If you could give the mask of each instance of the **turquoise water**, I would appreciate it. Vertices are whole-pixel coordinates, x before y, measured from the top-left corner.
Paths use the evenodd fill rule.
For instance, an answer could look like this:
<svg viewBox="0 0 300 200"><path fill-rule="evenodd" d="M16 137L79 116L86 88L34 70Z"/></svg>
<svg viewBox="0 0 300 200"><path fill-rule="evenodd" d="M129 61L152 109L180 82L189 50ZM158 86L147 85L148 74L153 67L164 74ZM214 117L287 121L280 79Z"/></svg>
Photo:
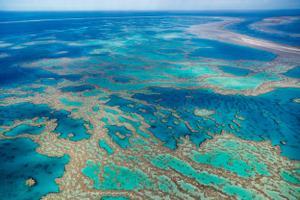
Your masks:
<svg viewBox="0 0 300 200"><path fill-rule="evenodd" d="M62 104L64 104L66 106L72 106L79 107L83 105L83 103L82 102L74 101L70 100L66 98L61 98L60 100Z"/></svg>
<svg viewBox="0 0 300 200"><path fill-rule="evenodd" d="M250 72L251 74L251 70L247 69L238 68L236 67L226 66L223 66L219 67L223 72L231 74L237 76L245 76L249 74Z"/></svg>
<svg viewBox="0 0 300 200"><path fill-rule="evenodd" d="M299 141L297 135L299 128L300 104L292 101L300 96L300 89L279 89L264 95L253 97L248 97L236 95L221 95L205 90L177 90L169 88L152 88L151 91L157 94L135 94L134 98L145 101L154 106L158 105L176 110L182 120L189 121L190 125L196 132L189 131L186 126L172 125L174 132L168 131L167 126L155 117L154 113L140 113L150 124L155 119L155 124L148 129L156 136L168 144L172 144L171 148L176 148L176 138L185 135L189 135L191 140L198 145L207 138L210 138L209 133L219 134L222 130L233 133L242 138L259 141L264 140L271 140L273 145L280 145L284 155L294 159L299 159L299 149L298 145ZM198 107L215 111L215 119L207 120L194 115L194 109ZM108 105L121 105L121 109L127 112L134 112L128 109L126 101L115 100L116 97L112 97ZM246 120L240 120L236 118L236 114L242 116ZM241 125L239 126L233 121L235 120ZM154 108L147 105L149 110ZM170 133L170 137L165 135ZM286 143L282 145L282 140ZM198 127L206 127L203 129Z"/></svg>
<svg viewBox="0 0 300 200"><path fill-rule="evenodd" d="M146 186L148 181L149 182L147 175L145 175L142 171L138 170L132 170L126 167L114 165L110 164L110 165L101 166L101 164L100 163L96 164L90 161L88 161L86 167L82 170L83 174L90 178L94 181L94 188L102 190L128 190L128 191L142 188L144 184ZM103 179L99 181L98 177L102 172L103 171Z"/></svg>
<svg viewBox="0 0 300 200"><path fill-rule="evenodd" d="M196 170L191 166L182 161L167 154L164 156L159 155L154 159L151 161L153 165L163 169L168 169L170 168L176 171L194 179L199 183L205 185L209 185L213 187L223 186L223 192L236 197L239 199L251 199L255 198L255 194L252 194L246 190L242 188L230 184L228 180L219 177L213 174L211 174L205 171L200 171Z"/></svg>
<svg viewBox="0 0 300 200"><path fill-rule="evenodd" d="M38 199L50 192L59 192L59 188L55 182L55 179L62 176L64 172L64 167L69 161L69 157L65 156L58 158L53 157L53 158L42 155L35 151L38 145L29 139L19 138L21 139L7 140L0 140L0 150L1 148L0 159L1 163L0 168L1 171L0 176L0 185L1 183L0 191L1 199L13 199L17 200L30 199ZM36 179L36 185L31 187L27 186L25 182L30 178Z"/></svg>
<svg viewBox="0 0 300 200"><path fill-rule="evenodd" d="M108 129L108 134L114 142L118 144L120 147L125 149L126 148L130 147L130 144L129 139L131 135L132 134L130 130L123 126L109 125L104 126Z"/></svg>
<svg viewBox="0 0 300 200"><path fill-rule="evenodd" d="M70 114L67 110L56 111L52 109L47 105L43 104L19 103L20 104L15 104L7 106L0 106L0 112L1 116L0 121L0 125L10 125L16 120L32 119L36 117L47 117L51 119L57 119L57 126L55 132L59 134L63 138L68 138L71 140L76 141L89 138L90 136L86 129L84 125L85 122L81 119L74 119L68 116ZM68 137L69 133L71 133L74 135L72 137Z"/></svg>
<svg viewBox="0 0 300 200"><path fill-rule="evenodd" d="M103 149L110 155L111 155L115 152L114 151L105 140L99 140L99 146Z"/></svg>
<svg viewBox="0 0 300 200"><path fill-rule="evenodd" d="M19 125L4 133L5 136L17 136L23 134L29 134L36 135L41 133L45 128L44 126L33 126L25 124L20 124L22 125Z"/></svg>
<svg viewBox="0 0 300 200"><path fill-rule="evenodd" d="M102 190L106 195L97 199L126 199L137 194L155 198L162 196L168 199L188 199L187 196L202 199L202 193L219 192L231 198L247 199L260 198L261 190L270 197L278 192L288 199L297 193L299 178L291 160L298 164L300 157L300 106L299 102L300 92L293 84L287 88L276 88L285 84L278 84L270 91L256 95L257 90L275 81L286 81L284 77L299 78L299 67L290 68L299 64L296 58L283 63L275 54L267 51L214 40L201 39L189 32L190 26L219 21L223 17L235 17L245 20L229 28L240 33L288 45L299 46L299 39L264 33L249 28L251 24L267 18L282 15L300 15L298 11L280 11L255 13L177 12L70 12L0 13L0 162L0 199L37 199L52 192L59 192L59 188L71 187L71 193L59 193L71 197L82 192L82 199L86 191ZM50 156L70 152L70 156L48 157L36 152L38 145L33 140L39 143ZM234 138L234 142L213 143L224 132ZM73 167L61 182L56 183L55 179L64 175L64 168L69 161ZM291 24L275 28L288 33L297 32ZM29 178L34 178L38 183L30 188L23 183ZM257 185L249 189L244 184L248 179ZM279 146L281 152L273 154L272 146ZM84 188L74 188L73 183L79 184ZM52 140L52 133L59 137ZM64 197L53 195L57 200ZM269 158L262 156L267 151ZM204 145L209 145L203 153ZM256 177L263 177L264 182Z"/></svg>

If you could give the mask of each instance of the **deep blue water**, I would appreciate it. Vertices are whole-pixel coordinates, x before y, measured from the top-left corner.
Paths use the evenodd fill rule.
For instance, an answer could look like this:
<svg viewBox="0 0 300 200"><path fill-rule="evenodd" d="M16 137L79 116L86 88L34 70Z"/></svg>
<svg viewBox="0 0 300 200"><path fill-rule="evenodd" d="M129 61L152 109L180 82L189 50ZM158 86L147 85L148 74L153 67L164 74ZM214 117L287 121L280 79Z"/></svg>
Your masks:
<svg viewBox="0 0 300 200"><path fill-rule="evenodd" d="M284 73L284 75L292 78L296 78L300 79L300 66L298 66Z"/></svg>
<svg viewBox="0 0 300 200"><path fill-rule="evenodd" d="M155 31L146 29L157 24L166 29L171 29L177 26L180 28L187 28L191 25L207 22L209 19L201 19L198 17L209 16L226 16L247 18L246 22L236 25L236 30L259 37L261 33L252 32L248 30L247 25L257 20L267 17L285 15L298 15L300 11L257 12L151 12L75 12L40 13L36 12L32 13L0 12L0 39L15 45L33 41L47 41L47 37L54 37L57 42L51 43L38 43L33 46L26 46L20 49L8 48L9 47L0 48L0 53L4 53L9 55L9 57L1 58L0 63L2 67L0 75L0 85L11 86L18 86L18 84L28 84L34 82L41 82L45 84L55 84L65 79L73 81L78 81L86 73L78 74L59 75L46 69L38 68L31 69L22 67L23 63L34 61L41 59L58 58L66 57L75 58L86 55L93 44L88 47L72 46L65 43L61 43L58 41L71 42L76 42L82 40L94 39L101 40L110 40L127 36L122 30L126 26L138 30L141 34L152 35L156 33ZM268 61L274 58L274 55L264 51L213 41L197 39L190 40L183 38L178 38L171 42L151 38L147 38L152 45L144 46L134 46L126 52L136 54L143 57L152 59L154 55L162 60L173 61L171 60L181 61L197 59L201 57L222 59L229 60L240 60L244 59ZM117 62L122 58L118 57L109 64L116 68L121 64ZM97 58L106 59L113 55L101 53ZM288 43L298 44L288 38L281 38L281 43L284 39ZM123 82L128 80L126 80L115 77L116 82ZM89 28L82 31L71 31L85 27ZM173 31L163 30L161 33L175 32ZM198 48L204 46L212 46L212 48ZM104 25L109 28L99 27L99 24ZM63 50L64 54L54 54ZM98 45L98 48L107 47L104 45ZM269 39L277 41L272 35ZM53 78L52 83L49 82L49 78ZM188 58L181 57L189 54ZM62 66L54 66L59 69ZM166 21L171 23L164 23Z"/></svg>
<svg viewBox="0 0 300 200"><path fill-rule="evenodd" d="M250 70L248 69L234 67L228 66L221 66L219 67L223 72L227 73L237 76L246 76L253 71Z"/></svg>
<svg viewBox="0 0 300 200"><path fill-rule="evenodd" d="M82 81L83 76L89 77L86 82L92 82L105 89L121 89L126 91L127 86L122 86L138 79L143 80L157 79L163 73L167 75L169 67L178 62L201 62L201 58L212 58L233 61L247 60L267 62L273 60L276 56L267 52L251 48L209 40L198 39L194 37L181 37L184 30L192 25L208 22L212 20L204 17L219 16L244 18L246 21L231 28L235 30L258 37L264 37L263 33L254 32L248 28L250 24L268 17L285 16L283 15L296 16L300 14L299 10L292 11L252 12L80 12L34 13L0 12L0 39L16 46L21 44L22 48L16 48L4 47L0 48L0 52L10 55L0 59L0 87L18 87L34 83L53 86L65 80L74 82L76 86L67 86L59 89L63 92L69 92L78 93L96 88ZM66 138L71 131L75 136L71 139L75 141L90 137L84 126L84 120L67 117L70 113L66 111L53 111L43 105L23 104L0 107L0 112L5 116L0 119L1 124L11 123L17 119L24 119L43 116L58 120L56 131L61 137ZM144 116L151 125L150 130L153 130L153 134L165 141L167 146L176 148L176 140L168 139L174 136L178 137L190 131L182 121L173 129L168 129L176 119L165 111L159 111L169 116L165 124L158 123L161 119L154 115L156 111L154 107L138 104L133 108L122 107L125 111L138 113ZM115 41L117 37L124 40L131 34L135 33L137 38L142 37L143 40L133 40L126 41L126 47L121 46L111 47L111 52L97 52L93 55L88 54L93 48L104 49L115 43L86 43L87 40L95 39L103 41ZM63 58L67 57L73 59L89 55L90 60L79 64L65 64L61 63L48 66L47 59ZM238 76L248 75L248 70L230 67L220 67L225 72ZM230 104L227 96L220 96L209 93L204 96L213 96L216 105ZM24 63L39 61L41 59L45 59L46 64L39 67L29 68L23 67ZM191 139L198 144L209 136L205 134L192 134ZM200 123L208 129L220 131L215 122L204 121ZM246 134L251 130L248 126L254 126L256 117L249 117L252 121L246 121L247 126L242 126ZM227 116L219 117L217 124L226 124L232 117L232 112ZM164 34L175 34L176 38L170 40L157 37L157 33ZM118 105L117 98L123 105L125 100L113 95L109 105ZM280 42L297 44L297 42L287 38L280 38ZM185 110L190 115L192 107L203 107L200 103L182 111L183 117ZM86 46L69 45L83 40ZM190 126L196 129L195 119L191 118ZM31 90L19 97L25 97L37 90ZM185 78L185 76L177 72L170 75ZM247 99L237 96L234 101L238 102L241 98L243 103ZM266 36L273 41L277 41L277 36ZM267 126L261 125L260 131L267 131ZM153 67L149 70L152 74L145 73L146 67ZM288 127L293 121L283 120ZM24 43L36 41L34 45L24 45ZM61 74L54 72L60 70L70 72ZM174 102L167 101L165 106L171 106ZM270 130L274 129L283 134L281 130L279 131L270 124ZM235 112L243 112L243 108L235 109ZM9 94L3 94L0 98L7 98ZM177 102L181 102L186 98L182 97ZM139 109L148 110L143 114ZM55 38L55 42L51 43L51 38ZM260 134L254 134L254 139ZM124 28L132 32L127 33ZM43 89L37 91L43 93ZM62 52L60 55L55 52ZM234 107L235 103L230 103ZM257 106L257 110L262 110ZM249 115L250 111L245 112ZM77 68L80 73L76 72Z"/></svg>
<svg viewBox="0 0 300 200"><path fill-rule="evenodd" d="M46 82L48 78L52 78L52 84L55 84L64 79L72 81L81 79L79 75L60 75L41 69L32 69L24 68L19 66L11 65L13 66L8 65L4 65L6 64L6 62L10 63L14 63L13 61L0 61L1 65L7 67L2 67L2 70L0 74L0 86L7 87L16 87L20 85L21 84L29 84L36 81L41 81L46 80ZM47 83L44 84L47 85Z"/></svg>
<svg viewBox="0 0 300 200"><path fill-rule="evenodd" d="M210 40L198 39L194 39L195 43L198 43L199 49L197 49L191 53L191 57L201 56L203 57L219 59L226 60L251 60L266 61L270 61L277 57L274 54L261 50L236 45L232 44L226 43ZM214 48L201 48L201 46L211 46Z"/></svg>
<svg viewBox="0 0 300 200"><path fill-rule="evenodd" d="M214 16L237 17L241 17L245 19L245 22L239 24L232 27L234 30L257 37L262 37L260 38L275 40L279 42L286 43L299 46L300 38L294 38L284 37L252 30L249 27L250 24L261 20L264 18L286 16L300 16L300 10L271 10L269 11L212 11L190 12L169 12L165 11L159 12L106 12L55 12L57 13L49 12L0 12L0 22L26 21L30 20L44 20L43 24L32 21L34 28L27 23L15 23L1 24L0 35L28 34L45 31L45 25L48 30L67 29L81 26L83 24L87 24L85 18L90 18L89 24L92 21L96 21L100 18L117 18L116 20L122 21L122 18L131 17L140 17L140 16L161 18L171 16ZM274 28L284 31L293 33L295 32L299 32L299 22L295 22L294 24L281 25ZM65 37L65 39L74 39L71 37ZM73 20L76 18L84 18L80 19ZM75 32L72 36L76 37ZM22 29L22 32L18 31Z"/></svg>
<svg viewBox="0 0 300 200"><path fill-rule="evenodd" d="M0 199L29 200L38 199L50 192L59 192L59 189L55 182L55 179L61 177L64 172L64 167L69 161L69 156L64 156L59 158L53 157L48 157L40 154L35 151L38 145L29 139L19 138L20 139L8 140L0 140L0 163L1 161L0 170ZM25 181L30 178L36 179L36 184L32 187L26 186Z"/></svg>
<svg viewBox="0 0 300 200"><path fill-rule="evenodd" d="M300 37L291 37L286 35L282 35L273 33L268 33L257 30L251 29L250 26L252 24L260 21L264 19L265 18L273 17L288 16L300 16L300 11L298 10L293 10L295 11L290 11L290 13L285 15L284 12L278 12L277 14L273 13L275 15L263 15L265 14L259 15L252 15L243 19L246 19L242 22L238 24L232 25L230 28L235 31L244 34L252 36L258 38L269 40L276 42L293 46L299 46L300 44ZM284 25L272 26L275 30L282 31L286 33L299 33L299 21L295 21L297 22L286 24Z"/></svg>
<svg viewBox="0 0 300 200"><path fill-rule="evenodd" d="M246 139L259 141L264 140L271 140L273 145L280 145L284 155L294 159L300 159L300 151L299 147L300 137L298 133L300 126L300 104L292 101L300 96L300 89L278 89L267 94L254 97L250 97L235 95L221 95L205 90L178 90L170 88L151 88L151 91L157 94L137 94L132 97L145 101L151 105L142 104L133 102L117 96L112 96L110 101L106 104L113 106L119 106L122 111L130 113L133 112L142 115L151 126L149 129L156 137L165 142L165 145L172 149L176 148L179 137L189 135L191 140L198 145L206 139L210 138L209 133L219 134L222 130L233 133L242 138ZM195 108L213 110L216 112L213 119L206 119L193 115ZM173 109L181 118L177 124L174 123L175 119L173 115L168 111L161 110L157 111L154 107L158 105ZM158 112L164 112L166 121L164 124ZM194 131L189 130L182 121L187 121ZM242 116L246 120L239 120L235 115ZM143 108L147 112L141 112L139 108ZM240 125L239 127L233 120L237 121Z"/></svg>
<svg viewBox="0 0 300 200"><path fill-rule="evenodd" d="M87 131L84 125L84 120L80 119L74 119L69 116L70 112L64 110L56 111L52 109L47 105L43 104L19 103L20 104L15 104L7 106L0 106L0 125L12 125L15 120L19 120L32 119L36 117L47 117L50 119L56 119L58 124L55 130L55 132L59 134L61 138L68 138L68 133L72 133L75 135L69 139L75 141L85 139L89 139L90 135Z"/></svg>
<svg viewBox="0 0 300 200"><path fill-rule="evenodd" d="M300 160L300 104L292 101L300 96L300 89L278 89L260 96L222 95L206 89L179 89L183 85L189 87L197 86L199 78L213 72L220 73L218 69L239 77L250 75L256 71L251 69L253 63L263 66L277 57L272 53L252 48L210 40L200 39L185 31L192 25L216 21L215 16L243 18L245 21L229 28L238 32L252 36L295 46L300 46L300 38L265 33L250 29L250 25L265 18L280 16L300 16L300 10L293 11L247 12L55 12L0 12L0 90L0 103L6 102L6 98L16 98L19 103L6 105L0 104L0 126L12 126L16 120L24 120L36 118L46 118L46 120L56 120L57 126L54 131L61 138L67 138L74 142L91 138L86 125L94 126L85 119L73 118L67 109L56 110L45 104L34 104L21 99L43 93L46 95L48 85L57 89L58 98L63 93L71 100L72 95L83 100L87 91L92 96L109 92L107 106L117 106L125 113L129 115L133 113L140 114L149 126L148 130L168 148L175 150L182 137L187 136L197 146L214 135L226 131L244 139L257 141L268 140L282 148L282 154L292 159ZM38 145L29 139L22 138L9 140L0 140L0 199L38 199L46 193L59 191L54 179L62 175L69 157L51 158L38 154L35 150ZM109 124L107 119L104 127L111 140L124 150L131 147L130 138L133 133L124 126ZM34 136L42 133L45 128L26 125L20 125L5 133L6 136L13 137L28 133ZM297 23L282 25L274 28L287 33L298 33ZM203 117L194 115L196 109L205 109L216 112L211 116ZM197 68L204 62L208 59L215 59L215 68ZM293 78L299 78L299 66L283 74ZM30 177L37 179L37 185L30 189L23 182ZM141 124L127 119L122 120L138 129ZM99 112L101 105L92 107L94 112ZM235 67L246 63L243 68ZM141 131L137 134L147 135ZM152 87L158 85L163 87Z"/></svg>
<svg viewBox="0 0 300 200"><path fill-rule="evenodd" d="M82 102L99 94L104 95L96 98L102 101L107 99L106 106L118 106L120 110L129 115L133 113L140 115L149 126L148 132L140 129L140 121L133 121L117 116L118 120L131 125L137 129L137 133L146 138L150 132L170 149L175 150L183 137L187 136L197 146L223 131L234 134L243 139L258 141L266 140L280 146L284 155L291 159L300 160L300 104L293 100L300 97L300 90L288 88L278 89L260 96L223 95L204 89L181 89L185 88L198 88L201 82L201 78L207 75L220 76L220 70L239 78L255 73L255 69L265 66L277 57L272 53L248 47L210 40L200 39L186 31L190 26L219 20L211 17L238 17L245 20L229 29L255 37L300 47L300 38L261 32L250 28L251 24L270 17L291 16L300 16L300 10L280 10L282 11L216 12L42 12L0 12L0 92L0 131L7 137L21 136L27 132L33 137L44 132L44 126L20 125L7 131L3 127L13 125L16 120L24 120L38 118L45 120L56 120L57 126L54 131L61 138L69 139L74 142L91 138L87 125L93 130L93 124L82 118L72 118L71 113L79 110L67 108L56 110L45 104L33 104L23 98L32 97L37 94L51 95L55 98L65 97L72 102L72 97L82 98ZM50 192L58 192L58 187L53 180L63 175L64 167L69 159L67 155L61 158L50 158L36 152L37 144L26 138L12 139L0 141L0 199L37 199ZM107 136L104 140L110 139L125 151L132 146L130 139L134 134L123 125L111 123L105 115L102 119ZM289 33L299 33L299 21L291 24L280 25L272 28ZM284 72L285 77L300 78L300 67ZM98 114L103 111L99 101L84 114ZM215 112L212 116L203 117L194 114L197 109L204 109ZM31 188L25 187L25 180L31 177L37 180L37 184ZM56 89L57 94L47 93L49 88ZM6 99L11 98L22 103L12 103ZM266 74L266 79L274 74ZM257 74L258 79L265 75Z"/></svg>
<svg viewBox="0 0 300 200"><path fill-rule="evenodd" d="M300 33L300 20L297 20L289 24L285 24L279 25L272 27L275 28L277 30L278 30L289 33Z"/></svg>
<svg viewBox="0 0 300 200"><path fill-rule="evenodd" d="M95 86L89 85L81 85L77 86L69 86L61 88L61 91L64 92L81 92L90 90L95 89Z"/></svg>

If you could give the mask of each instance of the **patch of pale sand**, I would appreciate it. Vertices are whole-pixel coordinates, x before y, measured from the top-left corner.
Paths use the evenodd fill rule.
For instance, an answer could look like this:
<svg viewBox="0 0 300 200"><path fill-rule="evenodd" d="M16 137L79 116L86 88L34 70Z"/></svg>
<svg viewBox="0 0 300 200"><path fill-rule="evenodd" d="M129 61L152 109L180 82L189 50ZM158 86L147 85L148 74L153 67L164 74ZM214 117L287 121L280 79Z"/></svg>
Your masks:
<svg viewBox="0 0 300 200"><path fill-rule="evenodd" d="M282 45L275 43L274 43L267 41L255 39L247 37L241 36L240 35L241 42L242 40L244 44L252 45L256 46L260 46L266 48L274 49L288 53L290 52L297 53L297 54L300 53L300 49L298 48L287 46Z"/></svg>
<svg viewBox="0 0 300 200"><path fill-rule="evenodd" d="M203 24L191 26L187 31L196 35L201 38L210 39L216 40L229 43L234 43L240 45L248 46L266 50L279 55L284 54L284 55L288 54L292 54L299 57L300 53L300 49L299 48L281 44L265 40L259 39L245 35L233 32L224 28L228 27L226 26L232 25L238 23L242 21L241 19L233 18L224 18L219 22L214 22Z"/></svg>

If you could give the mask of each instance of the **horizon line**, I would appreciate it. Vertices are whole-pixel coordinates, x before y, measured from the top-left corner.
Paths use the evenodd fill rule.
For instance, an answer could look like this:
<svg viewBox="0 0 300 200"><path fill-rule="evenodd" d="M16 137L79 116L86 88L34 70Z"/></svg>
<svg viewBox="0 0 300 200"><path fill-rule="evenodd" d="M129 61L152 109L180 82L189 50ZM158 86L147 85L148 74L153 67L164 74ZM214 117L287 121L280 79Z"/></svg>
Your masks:
<svg viewBox="0 0 300 200"><path fill-rule="evenodd" d="M194 9L196 10L190 9L185 9L181 10L177 9L169 9L171 10L159 9L148 10L140 9L134 9L122 10L114 9L110 10L106 9L101 10L101 9L97 10L89 9L80 10L74 9L75 10L69 9L63 10L63 9L43 10L45 9L39 10L36 9L32 10L26 9L24 10L14 9L0 10L0 12L98 12L96 11L101 12L197 12L216 11L273 11L292 10L299 10L300 12L300 7L298 8L288 8L264 9L266 8L258 9L239 9L235 8L229 9Z"/></svg>

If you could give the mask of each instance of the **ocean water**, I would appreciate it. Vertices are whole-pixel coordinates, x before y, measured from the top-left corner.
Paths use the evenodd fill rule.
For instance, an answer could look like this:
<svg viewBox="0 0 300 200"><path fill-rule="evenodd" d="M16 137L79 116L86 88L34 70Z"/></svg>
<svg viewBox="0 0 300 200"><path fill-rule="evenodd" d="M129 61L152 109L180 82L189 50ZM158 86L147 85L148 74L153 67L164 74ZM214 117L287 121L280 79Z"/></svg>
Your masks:
<svg viewBox="0 0 300 200"><path fill-rule="evenodd" d="M250 60L269 61L273 60L276 56L270 53L264 51L242 46L234 45L226 43L219 42L207 40L194 40L196 41L192 41L201 48L197 49L191 53L191 57L198 57L198 56L217 59L228 60ZM206 47L211 47L209 48L204 48Z"/></svg>
<svg viewBox="0 0 300 200"><path fill-rule="evenodd" d="M299 198L300 119L299 58L281 62L275 54L268 51L216 40L200 38L189 31L191 26L219 21L229 17L239 18L243 21L226 28L231 31L257 38L299 48L300 40L297 36L299 21L271 27L274 33L253 29L253 24L269 18L289 16L300 17L299 9L290 11L202 12L0 12L0 162L0 199L39 199L43 196L54 199L74 199L80 197L87 199L144 199L205 199L211 197L221 199L225 196L229 198L246 199L280 198L295 199ZM25 182L30 178L36 179L36 184L30 187Z"/></svg>
<svg viewBox="0 0 300 200"><path fill-rule="evenodd" d="M299 36L297 37L292 37L288 35L285 35L288 34L299 33L299 20L294 21L291 23L284 24L282 25L272 26L271 28L276 31L281 31L285 33L285 34L277 34L273 32L275 31L267 32L266 32L258 30L251 28L251 25L257 22L259 22L267 18L275 18L284 16L295 17L299 17L299 10L283 10L279 11L274 11L255 13L251 12L245 13L243 14L247 16L244 21L238 24L231 26L230 28L235 31L240 33L245 34L259 38L273 41L284 44L288 44L294 46L299 46L300 44L300 40Z"/></svg>
<svg viewBox="0 0 300 200"><path fill-rule="evenodd" d="M300 66L294 68L290 70L288 70L288 71L284 73L284 75L292 78L298 78L299 80L300 74Z"/></svg>
<svg viewBox="0 0 300 200"><path fill-rule="evenodd" d="M81 119L74 119L69 116L69 112L65 110L55 111L51 109L48 105L42 104L22 103L18 103L20 104L15 104L7 106L0 106L0 111L1 115L0 124L3 125L12 125L16 119L17 120L32 119L36 117L46 117L52 119L56 119L58 123L57 127L55 128L55 132L59 134L63 138L69 138L68 134L71 133L74 135L69 139L75 141L84 139L90 136L86 129L84 125L84 121Z"/></svg>
<svg viewBox="0 0 300 200"><path fill-rule="evenodd" d="M166 138L167 142L176 145L177 137L184 135L189 135L192 141L195 137L195 141L201 142L206 138L210 138L209 133L219 133L223 130L234 133L245 139L252 140L270 140L273 145L280 145L282 149L282 153L287 156L294 159L299 159L299 148L297 144L299 143L298 131L300 124L300 105L292 100L300 96L300 89L279 89L270 93L255 97L247 97L236 95L224 95L216 94L212 92L204 90L179 90L167 88L152 88L151 90L156 94L135 94L134 98L145 101L150 104L158 104L166 108L171 108L177 111L182 120L187 121L193 129L197 130L198 125L206 128L195 132L188 130L186 126L182 126L176 124L171 125L175 130L173 134L169 132L167 123L159 127L165 130L153 130L156 134L161 135L157 137L164 137L168 132L170 136ZM206 120L193 114L196 108L206 109L215 111L213 119ZM151 117L145 116L144 118L149 119L149 123L155 116L154 112ZM239 120L237 116L245 118L245 120ZM157 126L157 120L153 123ZM285 141L286 145L280 144ZM119 104L126 107L126 104Z"/></svg>
<svg viewBox="0 0 300 200"><path fill-rule="evenodd" d="M20 125L19 125L8 131L3 134L6 136L15 136L26 133L27 134L31 134L36 135L34 134L39 134L43 131L45 127L43 126L33 126L26 124L22 124Z"/></svg>
<svg viewBox="0 0 300 200"><path fill-rule="evenodd" d="M252 72L251 70L247 69L240 68L228 66L222 66L220 67L219 67L223 72L231 74L237 76L245 76Z"/></svg>
<svg viewBox="0 0 300 200"><path fill-rule="evenodd" d="M0 167L1 171L0 175L1 181L0 193L2 199L38 199L50 192L59 192L59 189L55 182L55 179L61 177L64 172L64 167L69 161L68 155L60 158L52 158L40 154L35 151L38 145L29 139L21 138L20 139L6 140L0 140L1 154L0 159L2 163ZM36 181L36 185L30 188L25 184L27 179L32 178Z"/></svg>
<svg viewBox="0 0 300 200"><path fill-rule="evenodd" d="M61 91L64 92L79 92L88 91L96 88L91 85L80 85L78 86L70 86L61 88Z"/></svg>
<svg viewBox="0 0 300 200"><path fill-rule="evenodd" d="M285 24L274 26L275 29L278 30L289 33L294 33L299 34L300 32L299 28L300 26L300 19L298 19L294 21L289 24Z"/></svg>

